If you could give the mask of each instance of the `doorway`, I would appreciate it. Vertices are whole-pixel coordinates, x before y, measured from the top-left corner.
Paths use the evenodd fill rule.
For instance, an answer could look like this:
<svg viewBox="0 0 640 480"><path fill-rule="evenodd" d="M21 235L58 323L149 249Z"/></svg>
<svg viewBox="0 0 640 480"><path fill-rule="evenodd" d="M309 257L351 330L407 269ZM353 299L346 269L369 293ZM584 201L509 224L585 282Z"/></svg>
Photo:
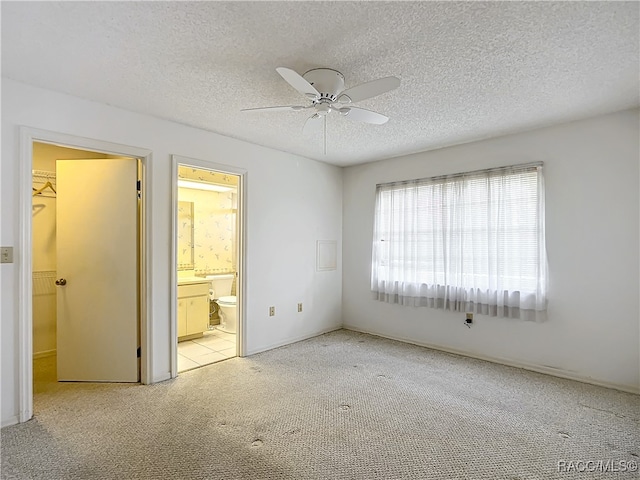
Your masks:
<svg viewBox="0 0 640 480"><path fill-rule="evenodd" d="M136 158L118 156L35 142L33 146L33 242L32 258L33 278L33 330L34 380L38 378L38 366L51 373L54 362L57 381L121 382L138 382L140 377L138 356L140 344L138 287L139 203L136 186L140 169Z"/></svg>
<svg viewBox="0 0 640 480"><path fill-rule="evenodd" d="M243 324L242 265L243 174L232 168L174 156L175 185L174 206L174 286L176 294L173 300L175 333L174 342L175 374L180 373L241 355Z"/></svg>
<svg viewBox="0 0 640 480"><path fill-rule="evenodd" d="M59 355L57 296L56 289L66 286L66 279L58 275L57 243L58 229L55 204L62 201L60 190L68 191L55 165L57 159L66 158L76 174L81 157L92 159L85 162L91 172L94 166L105 167L110 161L128 165L127 170L133 177L134 232L130 242L134 251L133 282L135 311L127 337L133 348L134 363L128 381L146 383L151 383L152 374L150 370L149 299L145 292L149 273L147 224L148 203L144 199L147 192L145 172L152 153L147 150L30 128L23 126L20 130L21 143L20 156L20 220L19 227L20 235L19 250L25 253L21 256L18 270L19 314L18 349L19 359L19 422L25 422L33 416L33 396L34 362ZM104 174L100 173L98 178L72 183L100 190ZM85 301L101 310L97 297L102 294L93 288L90 295L81 294ZM100 217L98 210L91 210L90 214L75 223L75 229L92 230L87 221L93 211ZM78 378L79 381L122 381L118 378ZM90 352L83 362L91 364L96 352L85 348L85 352ZM42 220L48 222L49 228L43 235L39 224ZM75 198L75 204L90 204L83 198ZM37 158L43 151L50 153L41 161ZM56 369L49 368L48 374L58 377ZM71 304L66 297L65 309L72 311ZM92 266L90 262L82 267L89 270ZM73 248L86 242L79 241ZM85 283L75 281L74 286ZM100 343L106 337L101 334ZM69 224L74 225L74 216ZM55 252L55 259L50 255Z"/></svg>

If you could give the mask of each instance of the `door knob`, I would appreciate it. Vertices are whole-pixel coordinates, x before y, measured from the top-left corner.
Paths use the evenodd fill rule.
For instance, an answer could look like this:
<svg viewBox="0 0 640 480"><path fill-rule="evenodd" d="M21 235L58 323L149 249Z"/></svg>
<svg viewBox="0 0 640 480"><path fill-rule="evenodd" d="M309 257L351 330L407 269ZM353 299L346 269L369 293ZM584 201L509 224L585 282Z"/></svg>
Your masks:
<svg viewBox="0 0 640 480"><path fill-rule="evenodd" d="M57 280L56 279L55 284L59 286L63 286L66 285L67 281L65 280L67 279L61 278Z"/></svg>

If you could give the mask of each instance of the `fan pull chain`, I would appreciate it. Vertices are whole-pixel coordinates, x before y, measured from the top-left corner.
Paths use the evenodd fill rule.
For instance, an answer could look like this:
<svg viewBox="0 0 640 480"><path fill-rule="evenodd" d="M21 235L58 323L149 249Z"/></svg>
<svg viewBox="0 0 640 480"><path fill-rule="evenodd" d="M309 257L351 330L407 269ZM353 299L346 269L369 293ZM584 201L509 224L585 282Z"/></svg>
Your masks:
<svg viewBox="0 0 640 480"><path fill-rule="evenodd" d="M327 151L327 144L326 125L327 125L326 118L326 114L323 118L324 122L324 131L323 135L324 139L324 154L326 157Z"/></svg>

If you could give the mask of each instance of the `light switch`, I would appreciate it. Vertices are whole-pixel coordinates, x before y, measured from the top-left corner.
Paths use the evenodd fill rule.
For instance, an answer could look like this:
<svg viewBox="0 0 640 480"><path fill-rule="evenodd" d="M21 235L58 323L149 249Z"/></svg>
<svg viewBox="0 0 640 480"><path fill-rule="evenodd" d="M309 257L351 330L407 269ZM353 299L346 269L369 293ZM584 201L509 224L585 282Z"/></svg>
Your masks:
<svg viewBox="0 0 640 480"><path fill-rule="evenodd" d="M13 263L13 247L0 247L0 263Z"/></svg>

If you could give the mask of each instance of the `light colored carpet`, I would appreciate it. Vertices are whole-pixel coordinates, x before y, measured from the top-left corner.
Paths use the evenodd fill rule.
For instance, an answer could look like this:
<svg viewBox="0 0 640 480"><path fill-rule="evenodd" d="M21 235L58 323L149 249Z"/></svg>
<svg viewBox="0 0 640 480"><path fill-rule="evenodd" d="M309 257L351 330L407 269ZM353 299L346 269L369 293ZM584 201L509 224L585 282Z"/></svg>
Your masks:
<svg viewBox="0 0 640 480"><path fill-rule="evenodd" d="M639 478L631 471L604 472L606 465L594 472L558 472L558 462L635 462L640 454L640 400L639 396L452 355L363 334L342 330L243 359L235 358L183 374L176 379L153 386L52 383L53 367L43 365L43 380L36 384L35 418L25 424L4 428L1 433L2 479L398 479L526 479ZM612 469L621 470L620 463L610 463Z"/></svg>

